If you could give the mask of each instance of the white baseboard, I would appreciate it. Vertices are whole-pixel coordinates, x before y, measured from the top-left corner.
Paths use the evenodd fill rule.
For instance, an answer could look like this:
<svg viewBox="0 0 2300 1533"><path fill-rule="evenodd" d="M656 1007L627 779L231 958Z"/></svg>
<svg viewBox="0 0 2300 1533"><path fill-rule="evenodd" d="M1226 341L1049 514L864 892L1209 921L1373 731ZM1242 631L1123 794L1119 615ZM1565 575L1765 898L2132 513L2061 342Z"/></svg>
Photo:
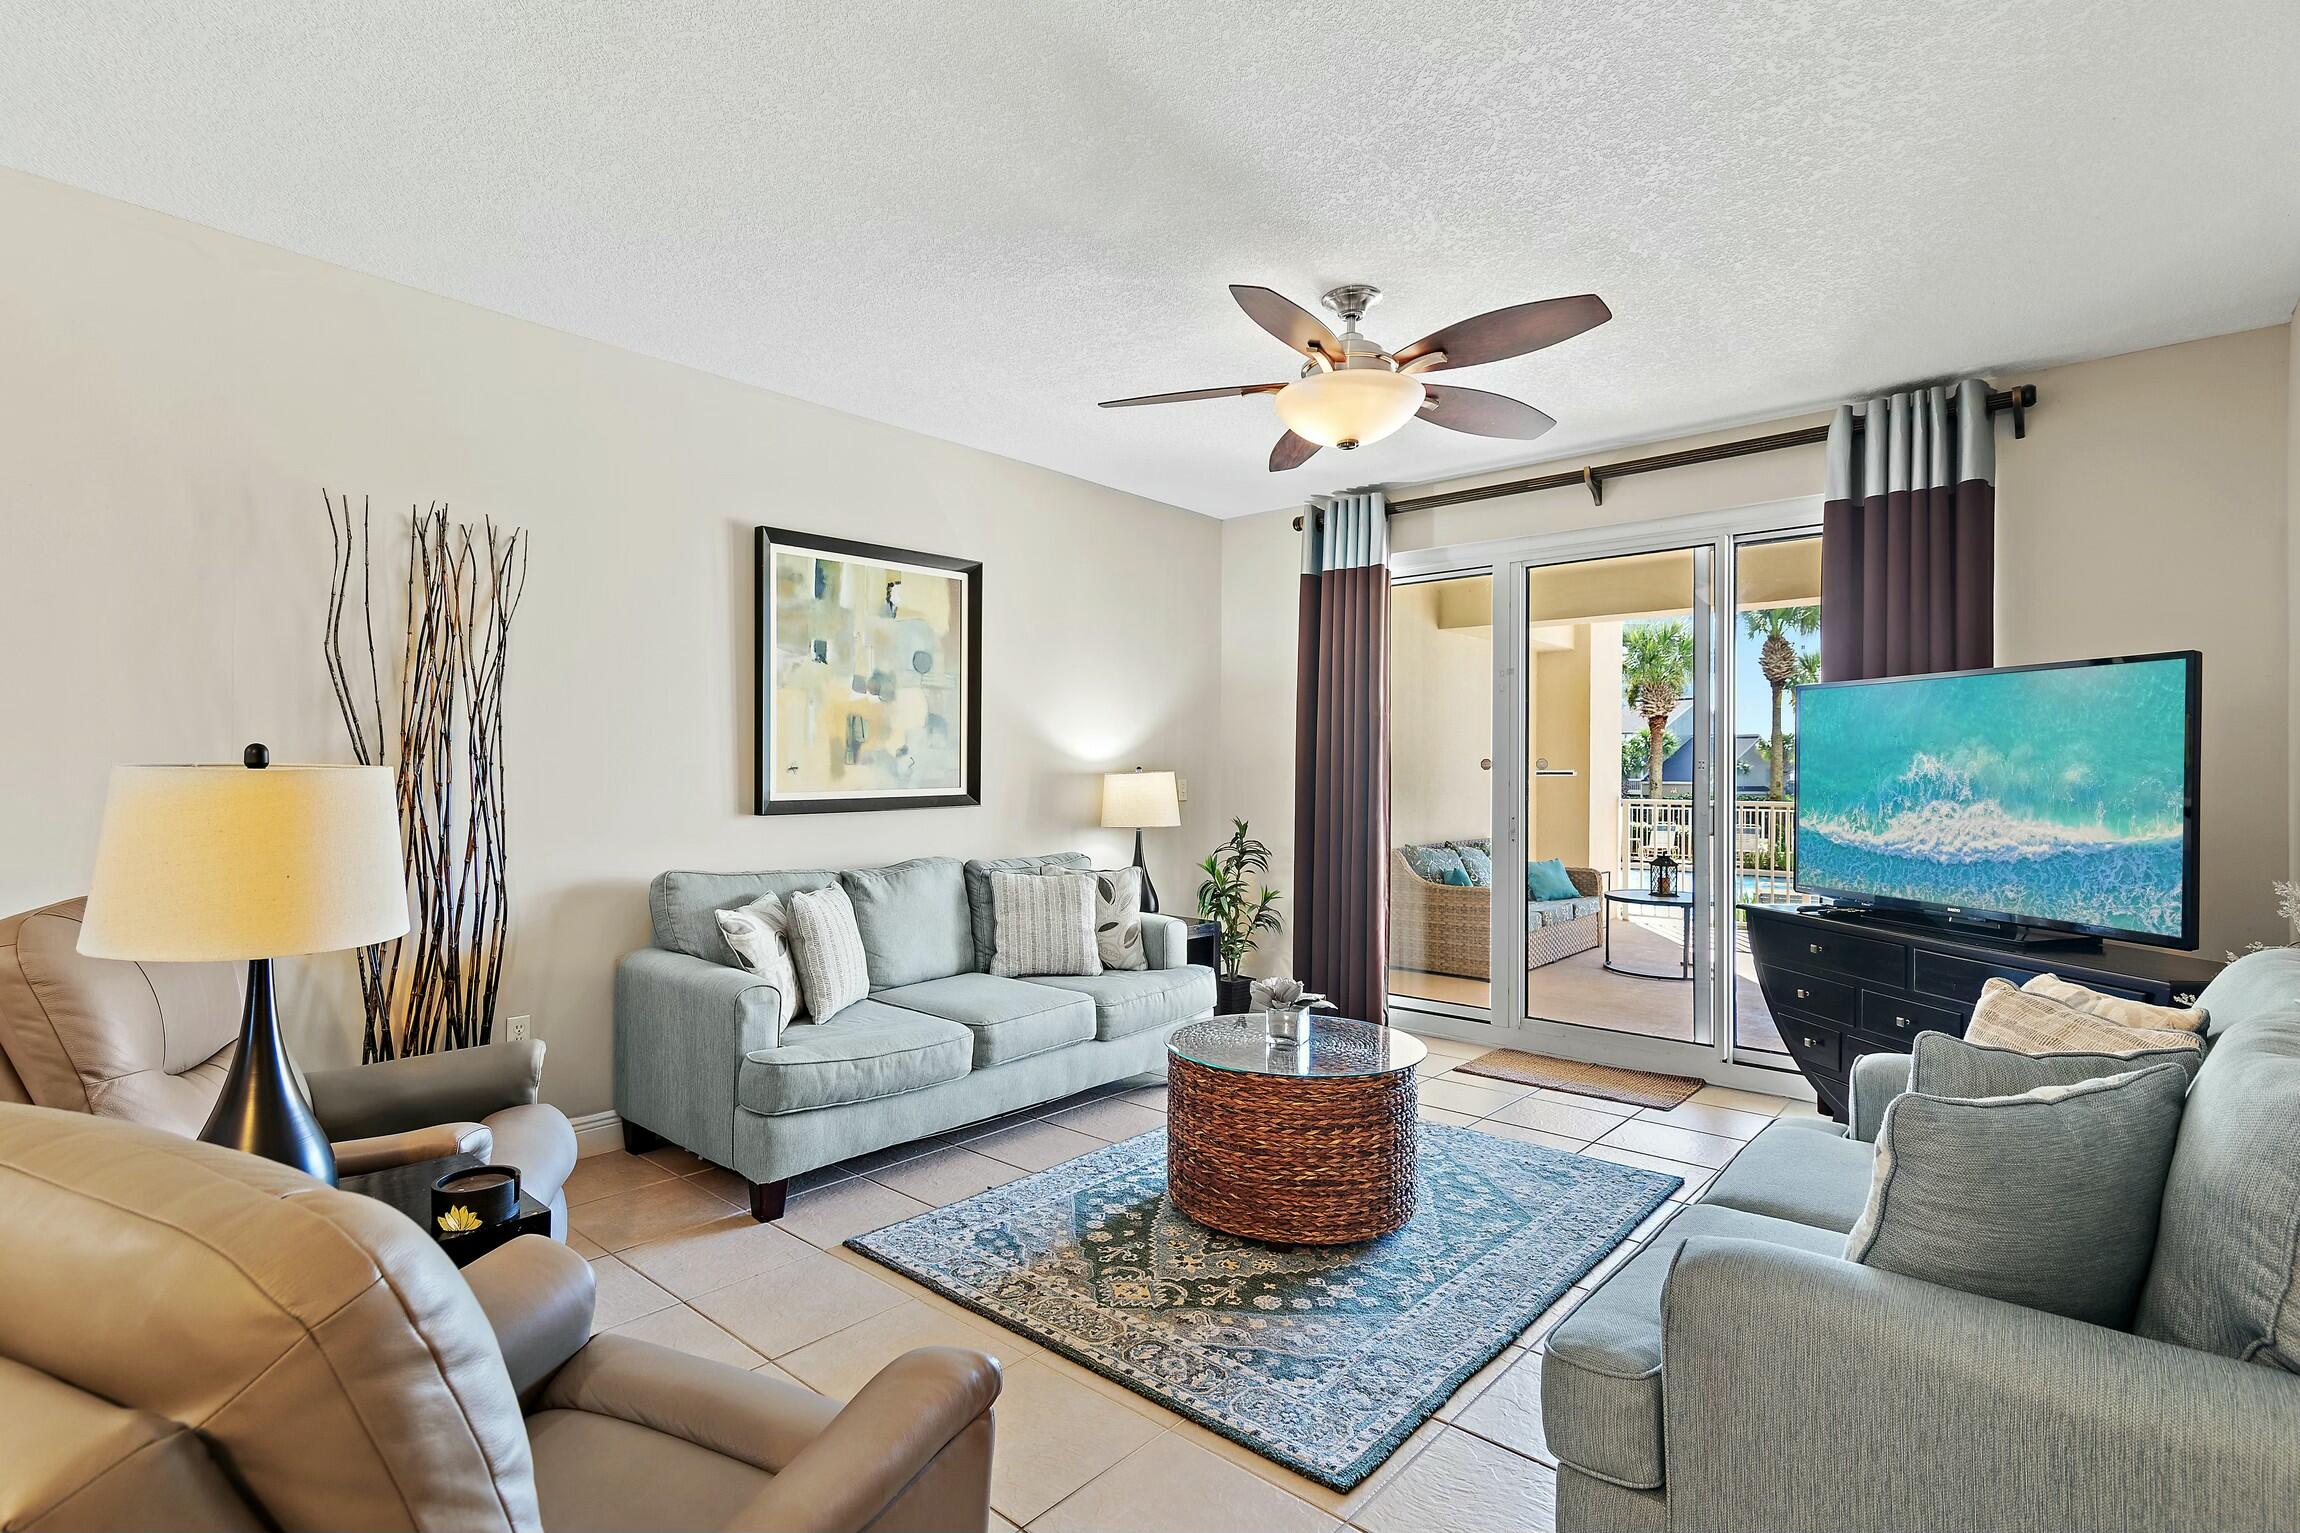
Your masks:
<svg viewBox="0 0 2300 1533"><path fill-rule="evenodd" d="M579 1159L622 1149L623 1145L622 1121L614 1111L602 1111L586 1115L571 1117L569 1121L577 1135Z"/></svg>

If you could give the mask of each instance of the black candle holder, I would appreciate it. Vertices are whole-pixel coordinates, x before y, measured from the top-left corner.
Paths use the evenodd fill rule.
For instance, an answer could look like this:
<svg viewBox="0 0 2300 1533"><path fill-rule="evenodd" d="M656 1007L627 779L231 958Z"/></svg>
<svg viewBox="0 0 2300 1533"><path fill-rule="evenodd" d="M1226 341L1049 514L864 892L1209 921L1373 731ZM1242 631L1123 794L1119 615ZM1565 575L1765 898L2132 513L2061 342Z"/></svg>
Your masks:
<svg viewBox="0 0 2300 1533"><path fill-rule="evenodd" d="M480 1227L510 1222L518 1216L521 1192L520 1173L516 1167L505 1165L484 1165L459 1169L443 1175L432 1183L430 1201L435 1234L446 1236L465 1232L442 1221L458 1208L468 1212Z"/></svg>

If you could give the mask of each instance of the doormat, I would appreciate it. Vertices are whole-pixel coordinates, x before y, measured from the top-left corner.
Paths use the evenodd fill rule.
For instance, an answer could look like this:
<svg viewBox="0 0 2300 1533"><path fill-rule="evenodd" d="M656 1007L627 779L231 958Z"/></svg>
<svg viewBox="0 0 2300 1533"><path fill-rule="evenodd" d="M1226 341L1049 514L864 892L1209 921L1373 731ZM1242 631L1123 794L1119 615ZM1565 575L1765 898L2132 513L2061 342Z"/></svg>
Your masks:
<svg viewBox="0 0 2300 1533"><path fill-rule="evenodd" d="M1574 1061L1513 1049L1495 1049L1457 1067L1454 1071L1565 1091L1638 1106L1665 1109L1680 1105L1706 1084L1699 1078L1649 1072Z"/></svg>

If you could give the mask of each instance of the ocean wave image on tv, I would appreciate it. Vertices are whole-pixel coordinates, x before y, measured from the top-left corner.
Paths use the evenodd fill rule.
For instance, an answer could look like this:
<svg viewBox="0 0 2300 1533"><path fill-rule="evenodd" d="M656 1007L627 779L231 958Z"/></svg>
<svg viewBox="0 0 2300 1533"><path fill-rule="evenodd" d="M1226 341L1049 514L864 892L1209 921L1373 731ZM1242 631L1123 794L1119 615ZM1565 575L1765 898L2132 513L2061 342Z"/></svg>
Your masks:
<svg viewBox="0 0 2300 1533"><path fill-rule="evenodd" d="M2182 934L2186 771L2186 661L2175 660L1920 679L1799 691L1798 883L1807 889L1896 899L2177 938Z"/></svg>

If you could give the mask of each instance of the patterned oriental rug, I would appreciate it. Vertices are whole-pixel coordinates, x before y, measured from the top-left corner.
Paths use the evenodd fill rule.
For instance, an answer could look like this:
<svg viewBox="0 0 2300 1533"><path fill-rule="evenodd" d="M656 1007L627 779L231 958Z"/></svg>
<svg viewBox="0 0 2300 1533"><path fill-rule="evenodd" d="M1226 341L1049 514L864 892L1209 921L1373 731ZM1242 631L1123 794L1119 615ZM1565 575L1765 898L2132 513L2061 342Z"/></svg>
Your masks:
<svg viewBox="0 0 2300 1533"><path fill-rule="evenodd" d="M1155 1131L848 1242L851 1247L1023 1335L1327 1486L1346 1491L1367 1477L1465 1381L1606 1256L1681 1184L1677 1178L1455 1126L1422 1124L1417 1209L1406 1227L1376 1242L1333 1248L1267 1246L1215 1232L1178 1215L1165 1198L1165 1133Z"/></svg>

